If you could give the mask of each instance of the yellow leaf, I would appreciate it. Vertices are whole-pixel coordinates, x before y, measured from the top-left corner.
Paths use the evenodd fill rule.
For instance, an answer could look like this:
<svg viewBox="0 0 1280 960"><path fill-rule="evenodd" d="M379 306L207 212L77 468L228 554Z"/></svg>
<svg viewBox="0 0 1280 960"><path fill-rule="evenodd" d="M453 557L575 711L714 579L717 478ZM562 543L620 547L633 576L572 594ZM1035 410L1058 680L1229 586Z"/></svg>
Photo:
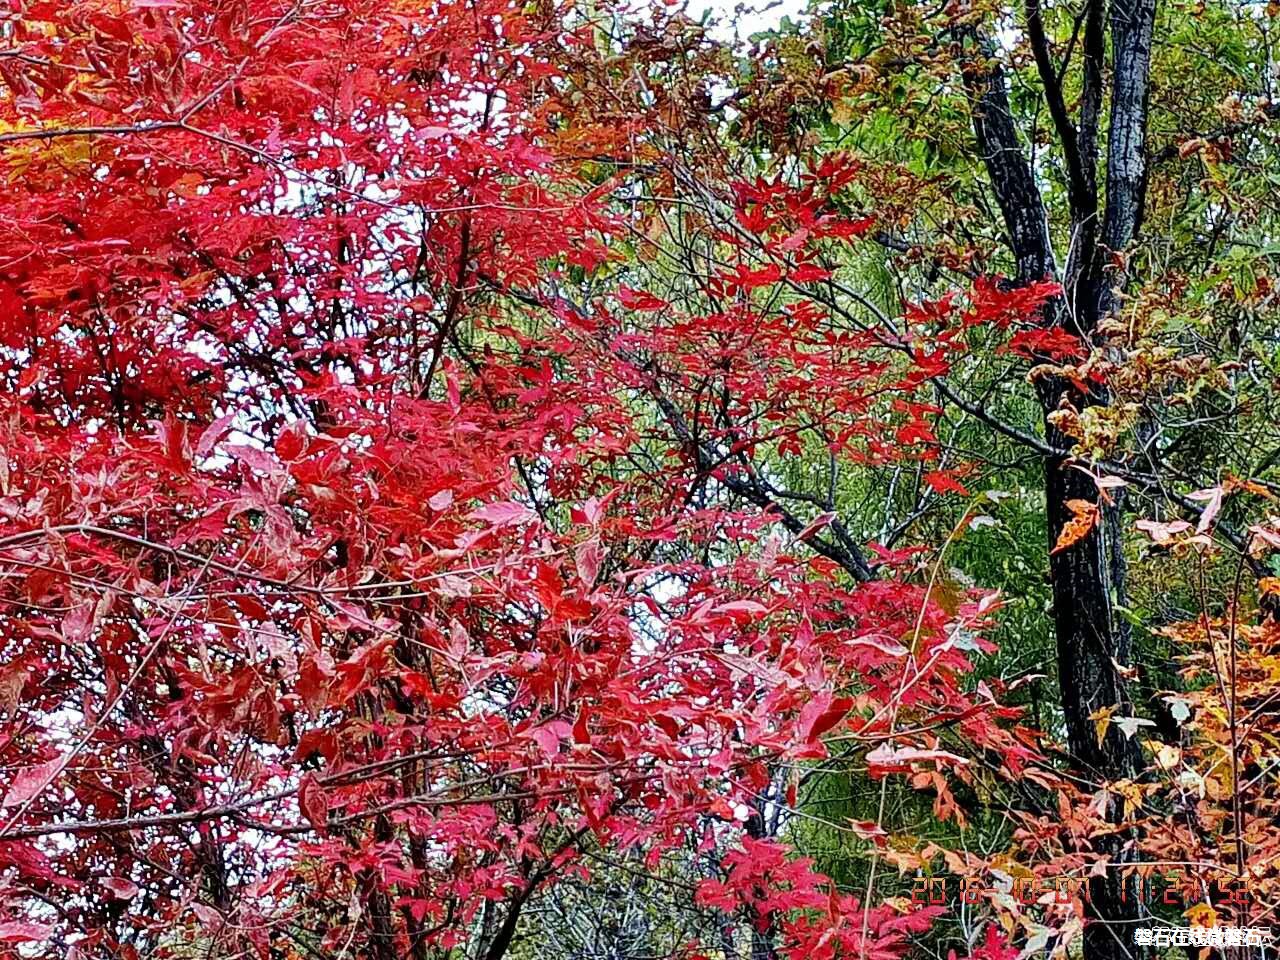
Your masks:
<svg viewBox="0 0 1280 960"><path fill-rule="evenodd" d="M1112 716L1116 709L1115 705L1108 707L1102 707L1095 711L1090 715L1090 719L1094 721L1098 744L1100 747L1103 743L1111 721Z"/></svg>
<svg viewBox="0 0 1280 960"><path fill-rule="evenodd" d="M1273 683L1280 680L1280 657L1259 657L1257 660L1257 667L1268 672L1268 681Z"/></svg>
<svg viewBox="0 0 1280 960"><path fill-rule="evenodd" d="M1142 789L1140 785L1128 780L1121 780L1113 785L1114 791L1124 799L1123 817L1127 819L1134 811L1141 808L1143 801Z"/></svg>
<svg viewBox="0 0 1280 960"><path fill-rule="evenodd" d="M1216 925L1217 915L1216 911L1210 904L1202 902L1193 905L1184 912L1184 916L1192 926L1211 927Z"/></svg>

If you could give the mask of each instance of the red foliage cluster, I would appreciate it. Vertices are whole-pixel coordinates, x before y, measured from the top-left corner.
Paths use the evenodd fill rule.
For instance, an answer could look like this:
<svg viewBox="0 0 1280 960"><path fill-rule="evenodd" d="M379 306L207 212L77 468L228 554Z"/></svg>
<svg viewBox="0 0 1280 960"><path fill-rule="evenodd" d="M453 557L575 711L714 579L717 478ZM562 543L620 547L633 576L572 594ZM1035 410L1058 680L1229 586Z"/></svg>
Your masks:
<svg viewBox="0 0 1280 960"><path fill-rule="evenodd" d="M1034 752L1007 712L960 691L993 607L990 597L943 598L884 563L879 580L860 583L840 561L861 550L829 515L809 522L780 511L752 457L760 449L794 455L819 430L833 454L868 463L932 459L931 405L915 396L960 341L890 345L840 325L801 297L780 313L758 309L759 297L825 278L806 244L866 231L823 210L823 193L852 170L822 170L798 192L774 190L742 211L741 258L715 278L721 309L686 315L657 293L626 287L577 305L544 283L620 230L605 201L538 144L532 109L562 47L587 41L555 12L483 0L431 8L389 0L81 0L20 3L0 107L6 190L0 200L0 373L7 387L0 418L0 639L4 653L0 755L7 785L0 827L0 941L49 956L185 955L213 944L219 955L305 956L304 947L389 959L462 942L490 902L514 925L525 900L580 861L585 842L649 857L738 818L769 782L769 765L822 757L830 732L865 748L873 775L910 774L944 816L960 816L947 785L968 760L939 748L934 727L951 723L987 762L1016 775ZM777 922L793 955L895 957L931 917L846 897L775 843L746 841L699 902ZM699 495L711 486L738 497L731 510ZM777 231L762 262L750 238Z"/></svg>

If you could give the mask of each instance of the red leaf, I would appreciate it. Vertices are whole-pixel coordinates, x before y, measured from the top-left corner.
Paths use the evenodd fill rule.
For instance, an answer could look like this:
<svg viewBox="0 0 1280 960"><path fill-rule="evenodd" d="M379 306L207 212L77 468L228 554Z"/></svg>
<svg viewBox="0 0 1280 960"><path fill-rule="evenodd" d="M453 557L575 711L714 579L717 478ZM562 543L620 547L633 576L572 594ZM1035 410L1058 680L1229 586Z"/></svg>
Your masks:
<svg viewBox="0 0 1280 960"><path fill-rule="evenodd" d="M573 727L573 737L574 743L584 745L590 743L590 735L588 725L588 710L584 707L580 711Z"/></svg>
<svg viewBox="0 0 1280 960"><path fill-rule="evenodd" d="M305 426L299 421L295 421L278 434L275 444L275 453L285 463L296 461L306 447L306 433Z"/></svg>
<svg viewBox="0 0 1280 960"><path fill-rule="evenodd" d="M136 884L124 878L112 876L101 880L102 884L112 895L114 899L123 900L130 900L138 894L139 890Z"/></svg>
<svg viewBox="0 0 1280 960"><path fill-rule="evenodd" d="M969 492L954 476L953 472L943 471L932 471L925 473L923 479L936 493L943 494L952 492L967 496Z"/></svg>
<svg viewBox="0 0 1280 960"><path fill-rule="evenodd" d="M487 504L471 512L470 518L482 520L495 527L499 527L527 522L536 518L536 513L523 505L508 501Z"/></svg>
<svg viewBox="0 0 1280 960"><path fill-rule="evenodd" d="M832 272L812 264L803 264L792 269L789 274L789 278L797 283L804 283L813 282L829 278Z"/></svg>
<svg viewBox="0 0 1280 960"><path fill-rule="evenodd" d="M853 698L836 698L830 702L829 706L812 720L807 729L804 736L807 742L812 742L816 740L823 734L835 727L846 717L854 702Z"/></svg>
<svg viewBox="0 0 1280 960"><path fill-rule="evenodd" d="M63 762L63 757L58 757L40 765L26 768L19 772L13 780L0 806L10 807L22 805L38 795L55 777Z"/></svg>
<svg viewBox="0 0 1280 960"><path fill-rule="evenodd" d="M323 788L312 774L308 773L301 778L298 791L299 805L302 813L313 827L319 832L323 833L327 830L328 822L328 799Z"/></svg>
<svg viewBox="0 0 1280 960"><path fill-rule="evenodd" d="M575 550L575 563L578 575L583 584L589 587L594 585L604 558L604 552L598 540L592 539L580 543Z"/></svg>
<svg viewBox="0 0 1280 960"><path fill-rule="evenodd" d="M999 351L1011 353L1030 359L1038 359L1043 358L1055 361L1070 359L1083 359L1088 353L1087 347L1080 338L1059 327L1053 327L1048 329L1023 330L1017 333Z"/></svg>
<svg viewBox="0 0 1280 960"><path fill-rule="evenodd" d="M0 942L15 943L41 941L50 938L54 932L54 928L45 924L29 921L8 921L0 924Z"/></svg>
<svg viewBox="0 0 1280 960"><path fill-rule="evenodd" d="M669 303L647 292L636 290L626 286L619 286L618 291L618 298L622 305L627 309L639 311L657 311L668 307Z"/></svg>
<svg viewBox="0 0 1280 960"><path fill-rule="evenodd" d="M807 540L815 533L831 524L836 519L837 514L833 512L825 512L820 514L816 517L800 531L796 535L795 539L802 542Z"/></svg>
<svg viewBox="0 0 1280 960"><path fill-rule="evenodd" d="M773 283L782 278L782 268L776 264L768 264L757 269L750 269L744 266L740 266L731 278L734 283L744 291L750 291Z"/></svg>
<svg viewBox="0 0 1280 960"><path fill-rule="evenodd" d="M561 739L572 733L572 726L564 720L555 720L533 728L525 732L524 736L536 742L548 758L555 758L560 752L560 745Z"/></svg>
<svg viewBox="0 0 1280 960"><path fill-rule="evenodd" d="M207 456L221 439L225 436L235 419L236 414L232 413L223 416L210 423L201 434L196 446L195 455L199 457Z"/></svg>
<svg viewBox="0 0 1280 960"><path fill-rule="evenodd" d="M859 821L850 819L850 828L854 834L863 839L872 841L878 847L887 847L889 835L880 825L873 821Z"/></svg>
<svg viewBox="0 0 1280 960"><path fill-rule="evenodd" d="M768 612L768 607L758 602L750 600L736 600L717 605L714 609L714 613L749 614L762 614Z"/></svg>
<svg viewBox="0 0 1280 960"><path fill-rule="evenodd" d="M830 221L821 225L818 232L823 236L832 236L847 240L853 239L861 236L868 232L874 225L875 221L871 216L857 221Z"/></svg>
<svg viewBox="0 0 1280 960"><path fill-rule="evenodd" d="M972 960L1017 960L1021 955L1021 951L1009 944L1007 935L1000 929L996 923L990 922L986 928L983 945L972 953Z"/></svg>

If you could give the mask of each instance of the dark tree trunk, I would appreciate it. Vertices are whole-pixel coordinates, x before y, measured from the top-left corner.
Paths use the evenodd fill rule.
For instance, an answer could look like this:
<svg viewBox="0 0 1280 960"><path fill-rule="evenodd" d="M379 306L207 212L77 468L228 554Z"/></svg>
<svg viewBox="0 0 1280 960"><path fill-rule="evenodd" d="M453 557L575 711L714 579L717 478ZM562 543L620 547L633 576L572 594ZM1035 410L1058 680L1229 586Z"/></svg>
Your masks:
<svg viewBox="0 0 1280 960"><path fill-rule="evenodd" d="M1016 261L1016 282L1024 284L1056 277L1056 268L1043 201L1031 166L1024 155L1011 110L1005 75L995 58L997 51L989 38L970 29L967 37L977 45L982 65L965 75L968 89L975 98L973 121L976 142L1004 221L1008 245Z"/></svg>
<svg viewBox="0 0 1280 960"><path fill-rule="evenodd" d="M1116 304L1115 290L1126 281L1122 271L1111 271L1111 252L1124 253L1141 223L1146 179L1145 138L1155 0L1112 0L1110 15L1113 55L1110 125L1108 134L1105 214L1098 224L1099 199L1097 195L1098 121L1102 105L1104 44L1102 0L1089 0L1082 53L1082 90L1077 128L1066 113L1040 19L1038 0L1026 0L1029 32L1047 99L1068 165L1072 244L1063 277L1064 294L1046 306L1044 321L1090 339ZM1061 698L1068 743L1078 773L1095 782L1134 778L1141 766L1138 748L1113 723L1100 742L1092 716L1105 707L1124 717L1134 712L1123 674L1131 655L1130 633L1115 608L1124 601L1125 565L1121 537L1121 505L1104 505L1102 520L1086 537L1049 557ZM1033 169L1024 154L1011 113L1005 78L988 39L971 31L968 38L977 43L981 66L965 75L974 100L974 130L1016 264L1015 283L1024 284L1059 277L1046 212ZM1084 937L1088 960L1116 960L1136 954L1131 932L1142 908L1135 890L1127 889L1116 868L1090 885L1094 917ZM1045 460L1046 514L1051 548L1072 513L1066 505L1073 498L1098 503L1099 493L1090 477L1054 455ZM1109 401L1104 392L1085 394L1067 381L1046 377L1036 387L1045 416L1045 440L1054 449L1069 449L1073 443L1047 419L1064 402L1079 410ZM1118 864L1127 858L1122 834L1101 839L1097 849ZM1108 814L1117 820L1121 811L1116 806Z"/></svg>
<svg viewBox="0 0 1280 960"><path fill-rule="evenodd" d="M1116 723L1110 724L1100 742L1092 715L1101 708L1113 709L1116 716L1133 716L1133 705L1120 669L1131 661L1130 633L1113 608L1124 596L1124 563L1121 539L1121 512L1118 504L1104 509L1101 524L1071 547L1050 556L1050 563L1060 691L1069 747L1077 772L1094 783L1135 777L1141 765L1137 743L1125 737ZM1134 882L1122 878L1117 865L1132 860L1132 853L1124 849L1124 834L1100 837L1094 850L1107 856L1113 865L1104 877L1091 878L1089 895L1094 921L1085 928L1084 947L1086 960L1121 960L1139 952L1132 942L1132 931L1143 910ZM1045 463L1046 509L1051 537L1055 537L1071 514L1064 504L1071 499L1097 500L1097 488L1084 473L1067 467L1061 460L1049 459ZM1046 423L1046 440L1055 446L1070 446L1071 441ZM1122 803L1113 799L1108 818L1118 822L1123 812Z"/></svg>

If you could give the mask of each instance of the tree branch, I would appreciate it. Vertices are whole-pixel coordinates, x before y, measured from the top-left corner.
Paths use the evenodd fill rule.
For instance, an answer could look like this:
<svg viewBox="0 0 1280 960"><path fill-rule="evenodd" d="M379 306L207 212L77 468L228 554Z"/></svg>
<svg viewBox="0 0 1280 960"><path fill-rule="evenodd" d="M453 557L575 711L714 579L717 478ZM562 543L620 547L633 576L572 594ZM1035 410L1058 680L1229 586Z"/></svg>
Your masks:
<svg viewBox="0 0 1280 960"><path fill-rule="evenodd" d="M1269 102L1260 108L1253 118L1232 123L1212 132L1192 136L1179 143L1170 144L1151 156L1148 167L1159 166L1179 156L1185 144L1201 139L1207 143L1217 143L1265 125L1280 117L1280 102Z"/></svg>
<svg viewBox="0 0 1280 960"><path fill-rule="evenodd" d="M1069 196L1074 219L1079 219L1080 211L1088 206L1092 193L1080 152L1077 130L1068 114L1061 87L1054 69L1041 13L1040 0L1025 0L1025 9L1029 39L1050 115L1062 147L1068 174Z"/></svg>

